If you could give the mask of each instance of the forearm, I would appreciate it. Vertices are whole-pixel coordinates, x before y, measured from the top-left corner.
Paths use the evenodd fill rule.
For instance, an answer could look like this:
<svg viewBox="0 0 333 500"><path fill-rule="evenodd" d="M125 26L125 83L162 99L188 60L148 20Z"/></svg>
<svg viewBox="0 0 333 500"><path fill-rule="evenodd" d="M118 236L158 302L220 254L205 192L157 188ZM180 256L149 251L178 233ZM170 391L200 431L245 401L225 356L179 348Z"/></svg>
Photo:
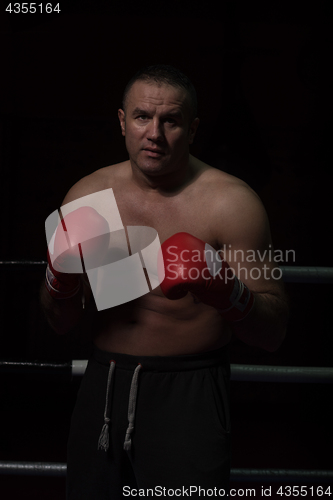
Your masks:
<svg viewBox="0 0 333 500"><path fill-rule="evenodd" d="M288 318L288 303L287 298L283 296L279 296L267 293L256 293L253 307L249 314L242 320L237 322L231 323L235 336L247 344L259 347L268 351L272 352L278 349L285 337Z"/></svg>
<svg viewBox="0 0 333 500"><path fill-rule="evenodd" d="M42 309L49 324L54 331L59 334L64 334L68 332L76 326L82 317L84 311L82 299L82 284L77 294L70 298L57 300L50 295L43 281L40 291L40 302Z"/></svg>

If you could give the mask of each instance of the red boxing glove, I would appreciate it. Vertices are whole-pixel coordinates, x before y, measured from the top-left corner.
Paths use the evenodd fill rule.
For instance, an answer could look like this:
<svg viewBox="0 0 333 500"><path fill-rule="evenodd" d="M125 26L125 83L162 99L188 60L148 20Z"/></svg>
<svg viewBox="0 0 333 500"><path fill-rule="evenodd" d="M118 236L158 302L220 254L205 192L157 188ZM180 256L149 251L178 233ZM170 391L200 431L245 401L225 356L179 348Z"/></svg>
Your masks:
<svg viewBox="0 0 333 500"><path fill-rule="evenodd" d="M84 249L84 258L89 260L93 259L96 268L105 256L109 247L110 231L108 223L96 210L91 207L82 207L68 214L58 225L54 238L54 247L52 255L56 255L53 259L48 248L47 254L48 264L46 272L46 287L52 297L56 299L63 299L73 297L80 289L80 280L77 273L81 273L86 270L83 263L82 244Z"/></svg>
<svg viewBox="0 0 333 500"><path fill-rule="evenodd" d="M197 238L185 232L181 232L174 235L164 242L161 247L164 263L165 278L160 286L165 296L171 300L182 298L190 291L194 294L204 303L218 309L221 315L229 321L238 321L244 319L252 308L254 301L254 296L249 290L234 274L228 263L208 244Z"/></svg>

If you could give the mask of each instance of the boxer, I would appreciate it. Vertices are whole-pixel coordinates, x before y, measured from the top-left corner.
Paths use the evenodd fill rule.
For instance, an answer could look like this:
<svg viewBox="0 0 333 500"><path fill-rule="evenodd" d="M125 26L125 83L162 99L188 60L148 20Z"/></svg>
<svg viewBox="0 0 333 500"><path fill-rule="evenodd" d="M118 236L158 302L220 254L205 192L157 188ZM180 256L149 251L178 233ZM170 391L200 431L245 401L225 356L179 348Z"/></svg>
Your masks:
<svg viewBox="0 0 333 500"><path fill-rule="evenodd" d="M190 154L190 147L194 140L199 123L195 90L188 77L172 66L157 65L140 70L127 84L118 116L129 158L123 162L100 169L78 181L68 192L63 201L64 205L87 195L112 188L124 226L150 226L159 233L165 277L161 285L140 298L107 310L97 312L88 286L84 290L87 306L84 310L78 293L58 301L44 286L41 293L42 306L53 329L60 334L68 333L90 317L93 321L92 334L93 352L81 385L72 419L68 447L67 500L90 499L122 499L125 492L132 491L132 497L148 493L157 499L159 487L174 490L178 496L187 496L190 486L228 491L230 464L230 430L228 345L233 338L269 351L277 350L285 337L288 308L282 280L272 278L273 263L267 257L272 242L267 215L257 194L242 180L210 166ZM256 261L242 260L248 249L265 257ZM226 261L219 250L225 247L231 250ZM75 289L75 281L66 288L69 293ZM260 271L258 276L251 272L255 266ZM193 491L192 497L198 498L200 493Z"/></svg>

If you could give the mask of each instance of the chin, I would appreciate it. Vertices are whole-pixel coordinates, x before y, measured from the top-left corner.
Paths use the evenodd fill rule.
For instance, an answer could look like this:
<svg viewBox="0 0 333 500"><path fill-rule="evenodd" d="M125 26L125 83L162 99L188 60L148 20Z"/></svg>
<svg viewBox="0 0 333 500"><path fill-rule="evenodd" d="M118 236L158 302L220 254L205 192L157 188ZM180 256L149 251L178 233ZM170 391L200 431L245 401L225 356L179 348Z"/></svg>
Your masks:
<svg viewBox="0 0 333 500"><path fill-rule="evenodd" d="M164 162L158 161L157 161L153 159L150 161L141 161L135 162L139 169L143 172L148 174L148 173L153 175L155 173L157 174L164 171L166 166Z"/></svg>

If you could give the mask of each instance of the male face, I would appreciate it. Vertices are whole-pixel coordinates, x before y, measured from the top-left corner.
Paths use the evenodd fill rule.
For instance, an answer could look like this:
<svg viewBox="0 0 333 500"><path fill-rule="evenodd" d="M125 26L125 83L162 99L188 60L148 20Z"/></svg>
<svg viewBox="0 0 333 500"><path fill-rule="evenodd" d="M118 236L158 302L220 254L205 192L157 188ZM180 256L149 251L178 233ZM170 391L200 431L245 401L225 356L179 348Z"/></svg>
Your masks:
<svg viewBox="0 0 333 500"><path fill-rule="evenodd" d="M132 165L137 168L143 173L150 175L159 175L177 171L181 166L188 165L189 146L193 141L199 121L197 118L191 123L188 97L185 90L165 84L153 84L140 81L136 81L131 88L127 98L126 109L118 111L122 132L125 137L126 146Z"/></svg>

